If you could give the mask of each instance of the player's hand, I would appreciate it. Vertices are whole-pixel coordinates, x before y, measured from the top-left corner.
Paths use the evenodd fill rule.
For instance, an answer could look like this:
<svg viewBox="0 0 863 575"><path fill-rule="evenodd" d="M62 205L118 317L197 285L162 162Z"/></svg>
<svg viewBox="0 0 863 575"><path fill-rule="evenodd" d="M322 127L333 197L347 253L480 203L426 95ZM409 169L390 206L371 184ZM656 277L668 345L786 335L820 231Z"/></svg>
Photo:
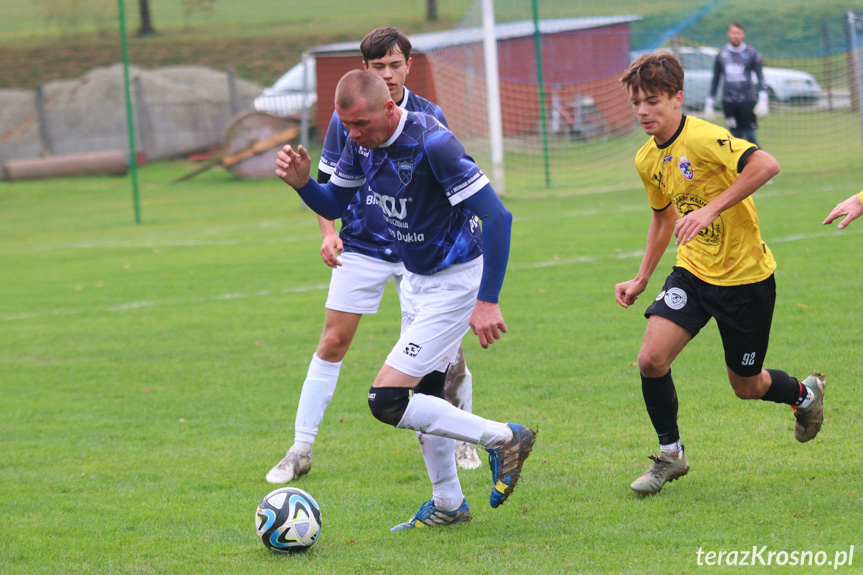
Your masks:
<svg viewBox="0 0 863 575"><path fill-rule="evenodd" d="M642 281L635 279L620 283L615 286L615 299L622 307L627 308L637 300L639 295L643 292L647 283Z"/></svg>
<svg viewBox="0 0 863 575"><path fill-rule="evenodd" d="M692 211L676 222L674 230L675 240L675 245L684 245L690 241L702 231L708 227L717 217L706 206Z"/></svg>
<svg viewBox="0 0 863 575"><path fill-rule="evenodd" d="M507 328L505 324L498 304L478 300L469 321L469 324L474 334L478 337L480 345L485 349L501 337L501 334L507 332Z"/></svg>
<svg viewBox="0 0 863 575"><path fill-rule="evenodd" d="M822 223L824 225L828 225L840 217L845 216L843 220L837 225L838 230L844 229L852 221L863 214L863 205L858 194L856 194L836 206Z"/></svg>
<svg viewBox="0 0 863 575"><path fill-rule="evenodd" d="M714 99L708 96L705 101L704 118L709 121L713 120L715 116L714 109Z"/></svg>
<svg viewBox="0 0 863 575"><path fill-rule="evenodd" d="M330 267L333 268L343 265L342 264L338 257L343 251L343 243L340 237L334 234L335 235L328 235L324 237L321 248L321 256L324 263Z"/></svg>
<svg viewBox="0 0 863 575"><path fill-rule="evenodd" d="M758 118L762 118L767 116L769 112L769 107L768 103L769 97L767 91L760 91L758 95L758 100L753 110L754 115Z"/></svg>
<svg viewBox="0 0 863 575"><path fill-rule="evenodd" d="M306 149L301 144L295 152L290 145L286 145L277 154L275 175L286 183L296 189L304 186L308 183L311 165L311 159Z"/></svg>

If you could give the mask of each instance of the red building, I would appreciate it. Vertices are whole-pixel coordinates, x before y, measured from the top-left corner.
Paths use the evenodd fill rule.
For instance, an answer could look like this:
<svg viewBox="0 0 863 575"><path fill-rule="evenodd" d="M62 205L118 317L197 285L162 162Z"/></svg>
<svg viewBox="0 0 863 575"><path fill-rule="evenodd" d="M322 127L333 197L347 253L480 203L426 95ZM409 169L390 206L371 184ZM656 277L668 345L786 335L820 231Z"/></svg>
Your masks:
<svg viewBox="0 0 863 575"><path fill-rule="evenodd" d="M614 16L606 17L540 20L542 64L542 83L547 119L556 111L566 117L577 111L583 102L590 102L604 117L609 134L629 131L633 124L628 98L618 80L629 64L630 37L629 24L640 16ZM481 27L410 36L413 47L411 70L407 80L408 88L441 106L453 131L461 138L488 133L485 78ZM528 136L540 133L540 90L533 21L522 21L496 25L503 127L505 136ZM342 75L349 70L363 68L358 42L318 46L308 51L316 60L318 102L317 125L326 127L332 114L335 88Z"/></svg>

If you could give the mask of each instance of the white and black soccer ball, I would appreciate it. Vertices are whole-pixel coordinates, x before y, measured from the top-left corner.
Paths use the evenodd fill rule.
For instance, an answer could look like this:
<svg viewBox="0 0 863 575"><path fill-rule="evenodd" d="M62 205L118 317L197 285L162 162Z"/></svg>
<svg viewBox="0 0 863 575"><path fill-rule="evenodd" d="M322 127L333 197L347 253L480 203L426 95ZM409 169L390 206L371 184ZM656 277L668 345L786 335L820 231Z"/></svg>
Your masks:
<svg viewBox="0 0 863 575"><path fill-rule="evenodd" d="M284 487L275 490L265 496L256 510L256 532L265 546L276 552L285 552L306 549L312 546L318 538L321 528L321 513L319 505L306 491L291 487Z"/></svg>

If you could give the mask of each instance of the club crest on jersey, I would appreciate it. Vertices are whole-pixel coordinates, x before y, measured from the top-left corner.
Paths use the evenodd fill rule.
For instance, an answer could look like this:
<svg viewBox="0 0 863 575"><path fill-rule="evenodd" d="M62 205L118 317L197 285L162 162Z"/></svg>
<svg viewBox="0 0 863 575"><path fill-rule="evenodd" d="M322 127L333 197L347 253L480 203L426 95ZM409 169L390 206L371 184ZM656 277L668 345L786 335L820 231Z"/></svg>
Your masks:
<svg viewBox="0 0 863 575"><path fill-rule="evenodd" d="M400 162L397 164L398 170L398 174L401 182L405 185L409 184L412 179L412 170L413 166L412 162Z"/></svg>
<svg viewBox="0 0 863 575"><path fill-rule="evenodd" d="M694 176L693 168L691 162L684 156L682 156L678 165L683 176L689 180L692 180Z"/></svg>

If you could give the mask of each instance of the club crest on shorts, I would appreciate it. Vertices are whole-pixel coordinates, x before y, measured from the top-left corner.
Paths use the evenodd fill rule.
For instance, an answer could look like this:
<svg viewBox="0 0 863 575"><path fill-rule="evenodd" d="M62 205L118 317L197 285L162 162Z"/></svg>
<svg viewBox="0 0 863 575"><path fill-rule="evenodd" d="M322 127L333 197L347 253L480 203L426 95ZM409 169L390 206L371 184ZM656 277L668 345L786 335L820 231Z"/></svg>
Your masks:
<svg viewBox="0 0 863 575"><path fill-rule="evenodd" d="M687 293L680 288L674 287L666 291L664 298L665 304L670 308L674 310L680 310L687 304Z"/></svg>
<svg viewBox="0 0 863 575"><path fill-rule="evenodd" d="M416 357L421 350L421 346L413 343L408 343L403 352L410 357Z"/></svg>
<svg viewBox="0 0 863 575"><path fill-rule="evenodd" d="M412 179L412 172L413 166L412 162L407 161L401 162L397 163L399 179L404 185L408 185Z"/></svg>
<svg viewBox="0 0 863 575"><path fill-rule="evenodd" d="M689 180L692 180L694 176L693 168L691 162L685 157L687 156L682 156L678 164L679 167L683 176Z"/></svg>

